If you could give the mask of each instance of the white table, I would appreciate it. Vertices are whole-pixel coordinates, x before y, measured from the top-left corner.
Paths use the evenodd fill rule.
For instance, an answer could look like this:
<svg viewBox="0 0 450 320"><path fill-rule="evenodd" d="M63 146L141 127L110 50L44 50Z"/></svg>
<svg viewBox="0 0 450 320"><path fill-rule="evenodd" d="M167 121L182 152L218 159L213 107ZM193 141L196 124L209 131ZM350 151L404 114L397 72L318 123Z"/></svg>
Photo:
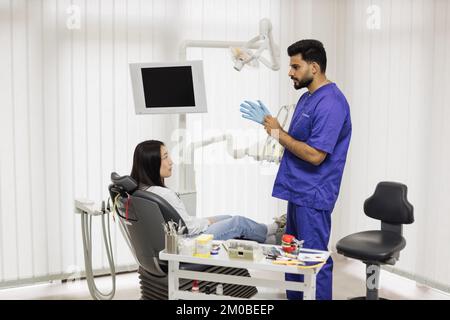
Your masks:
<svg viewBox="0 0 450 320"><path fill-rule="evenodd" d="M209 258L203 258L192 256L176 254L168 254L164 250L159 253L159 259L168 261L168 296L169 300L180 299L192 300L199 299L205 300L224 299L238 299L230 296L211 294L195 293L188 291L179 290L179 278L185 279L209 281L221 283L226 283L259 287L266 287L299 291L303 291L305 300L314 300L316 292L316 275L321 269L323 265L319 265L313 268L307 269L301 269L296 266L280 265L273 264L271 259L269 260L264 257L258 261L253 261L237 259L229 259L228 254L222 245L218 255L214 255ZM189 263L216 266L240 268L287 273L300 274L304 274L304 282L298 282L282 280L277 280L219 274L196 271L182 270L179 267L180 263ZM330 252L306 249L302 248L301 252L318 252L326 254L326 259L330 256Z"/></svg>

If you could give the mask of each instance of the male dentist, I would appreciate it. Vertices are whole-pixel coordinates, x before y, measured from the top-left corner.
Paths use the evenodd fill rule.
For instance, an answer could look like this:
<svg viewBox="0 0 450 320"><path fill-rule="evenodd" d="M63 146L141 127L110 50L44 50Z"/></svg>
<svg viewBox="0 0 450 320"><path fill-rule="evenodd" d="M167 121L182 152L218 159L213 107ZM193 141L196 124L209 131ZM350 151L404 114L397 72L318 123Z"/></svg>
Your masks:
<svg viewBox="0 0 450 320"><path fill-rule="evenodd" d="M284 131L275 117L271 116L269 111L261 101L256 102L246 101L241 104L242 117L263 124L268 134L276 138L285 149L274 184L272 196L288 201L286 232L305 242L303 247L322 250L327 250L331 228L331 214L338 196L351 136L352 129L349 105L344 95L335 84L328 80L325 74L327 62L326 53L322 43L316 40L301 40L288 47L287 52L290 58L290 70L288 75L293 81L294 88L298 90L304 88L309 89L300 97L293 115L288 132ZM332 300L332 278L333 262L331 256L317 276L316 300ZM287 291L287 299L303 299L303 293L294 291ZM286 280L303 282L303 276L286 273Z"/></svg>

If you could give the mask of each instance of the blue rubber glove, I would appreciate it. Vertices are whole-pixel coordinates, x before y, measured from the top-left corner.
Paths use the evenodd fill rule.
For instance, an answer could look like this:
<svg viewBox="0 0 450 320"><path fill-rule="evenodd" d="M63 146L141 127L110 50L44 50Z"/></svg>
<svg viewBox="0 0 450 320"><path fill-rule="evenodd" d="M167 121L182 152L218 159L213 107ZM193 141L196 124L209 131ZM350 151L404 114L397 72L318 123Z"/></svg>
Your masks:
<svg viewBox="0 0 450 320"><path fill-rule="evenodd" d="M245 100L240 106L241 107L240 111L242 115L243 118L251 120L260 124L263 124L265 116L269 115L270 117L271 113L270 112L264 104L259 100L256 100L259 102L257 103L250 101Z"/></svg>

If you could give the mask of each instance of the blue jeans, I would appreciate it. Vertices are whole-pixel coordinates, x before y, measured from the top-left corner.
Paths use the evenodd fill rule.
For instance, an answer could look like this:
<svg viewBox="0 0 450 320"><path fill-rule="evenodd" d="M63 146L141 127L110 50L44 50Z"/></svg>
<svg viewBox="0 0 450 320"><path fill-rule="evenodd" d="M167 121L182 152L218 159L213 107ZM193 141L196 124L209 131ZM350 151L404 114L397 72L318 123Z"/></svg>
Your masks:
<svg viewBox="0 0 450 320"><path fill-rule="evenodd" d="M264 224L258 223L248 218L241 216L230 216L224 215L222 216L216 216L208 218L213 219L214 223L210 225L204 233L213 234L215 240L225 240L237 238L244 238L244 239L256 241L263 244L266 240L267 232L267 226Z"/></svg>

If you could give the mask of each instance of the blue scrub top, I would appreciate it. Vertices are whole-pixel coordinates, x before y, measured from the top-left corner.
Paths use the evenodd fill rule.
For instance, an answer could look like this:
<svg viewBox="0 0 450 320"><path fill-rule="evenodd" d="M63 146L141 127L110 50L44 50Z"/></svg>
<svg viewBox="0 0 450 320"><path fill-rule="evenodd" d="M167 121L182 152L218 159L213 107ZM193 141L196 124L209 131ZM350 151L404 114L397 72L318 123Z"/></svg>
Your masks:
<svg viewBox="0 0 450 320"><path fill-rule="evenodd" d="M344 95L334 83L330 83L321 87L311 94L307 92L302 95L298 102L292 118L288 133L295 139L304 142L310 146L328 153L325 159L318 167L299 158L285 148L274 186L272 196L292 202L298 205L323 210L332 210L337 200L350 141L352 128L349 105Z"/></svg>

